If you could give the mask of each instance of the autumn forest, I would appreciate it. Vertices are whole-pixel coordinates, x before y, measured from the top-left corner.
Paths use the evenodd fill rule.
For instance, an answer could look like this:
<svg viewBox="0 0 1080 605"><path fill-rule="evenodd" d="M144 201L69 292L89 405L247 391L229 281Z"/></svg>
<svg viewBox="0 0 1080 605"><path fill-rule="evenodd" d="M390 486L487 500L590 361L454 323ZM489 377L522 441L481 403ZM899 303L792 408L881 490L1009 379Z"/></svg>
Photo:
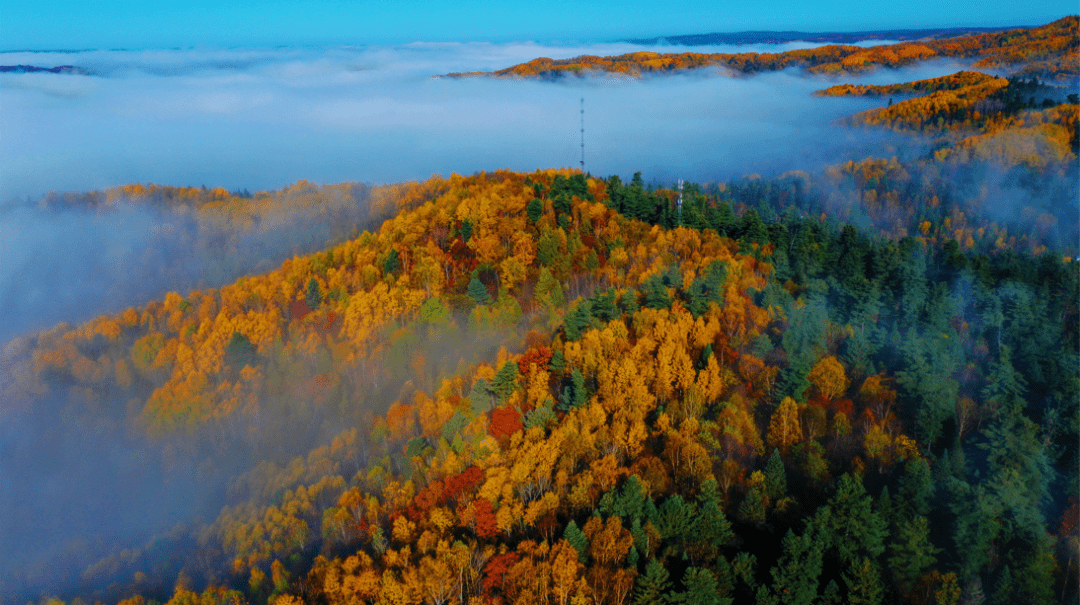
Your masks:
<svg viewBox="0 0 1080 605"><path fill-rule="evenodd" d="M832 45L772 54L651 54L535 61L497 71L450 74L457 78L528 79L559 87L572 78L659 78L711 69L715 78L751 78L764 71L797 70L831 79L809 101L823 105L856 97L879 102L839 120L839 129L908 140L919 152L831 161L824 167L701 183L648 182L646 174L600 176L572 168L485 171L393 185L299 183L274 191L135 184L82 193L50 193L34 201L43 216L75 211L100 216L135 208L170 226L154 233L160 245L130 261L130 275L172 283L164 296L97 317L14 335L0 352L0 424L25 426L26 436L4 442L6 568L0 571L0 603L52 605L505 605L958 604L1075 603L1080 596L1080 163L1080 18L1070 16L1042 27L869 46ZM942 59L966 62L952 75L886 84L851 84L851 77ZM77 469L66 486L43 482L34 473L40 467ZM96 527L106 510L138 521L138 528ZM109 459L107 484L85 460ZM270 236L256 249L246 244L255 230ZM108 484L105 500L87 496ZM86 535L67 536L70 521Z"/></svg>

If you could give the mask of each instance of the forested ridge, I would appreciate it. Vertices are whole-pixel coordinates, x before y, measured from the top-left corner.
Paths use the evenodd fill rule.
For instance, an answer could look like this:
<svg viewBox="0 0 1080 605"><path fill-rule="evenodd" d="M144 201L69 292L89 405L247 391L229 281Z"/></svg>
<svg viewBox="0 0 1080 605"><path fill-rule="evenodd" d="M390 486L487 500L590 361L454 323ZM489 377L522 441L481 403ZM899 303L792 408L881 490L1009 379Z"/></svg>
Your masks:
<svg viewBox="0 0 1080 605"><path fill-rule="evenodd" d="M199 515L151 538L119 545L67 543L54 558L23 558L0 579L16 595L69 574L63 589L30 597L49 604L526 604L916 603L920 604L1076 602L1080 565L1080 308L1077 159L1078 104L1027 76L1008 79L964 72L944 78L875 88L841 87L824 93L897 95L896 103L849 118L850 127L888 128L932 142L926 154L837 163L816 174L798 172L671 188L566 170L478 173L379 189L302 183L276 194L135 185L82 195L49 195L39 205L106 211L129 203L182 217L202 249L243 251L243 233L293 220L330 221L329 247L309 254L314 238L293 240L295 256L222 287L201 287L73 326L65 324L14 339L0 352L0 421L71 425L92 438L133 440L159 457L163 475L182 470L206 487ZM19 521L39 528L42 516L68 514L50 495ZM221 256L249 273L251 261Z"/></svg>
<svg viewBox="0 0 1080 605"><path fill-rule="evenodd" d="M86 400L108 400L114 390L149 393L137 418L154 436L218 426L255 447L269 435L235 433L238 422L277 400L293 402L289 423L306 425L330 408L372 415L364 399L380 381L397 381L391 407L291 463L262 465L232 486L232 505L192 536L179 580L151 576L149 551L129 550L84 571L135 579L129 590L174 603L280 598L309 602L593 599L598 602L759 600L766 603L819 598L956 602L961 593L1052 602L1068 591L1075 541L1068 498L1076 483L1076 264L1049 253L1030 258L1021 250L982 255L924 237L872 238L799 210L798 186L752 180L695 199L706 208L703 228L651 226L679 216L670 192L550 171L451 177L438 198L387 222L380 231L217 291L198 292L34 338L25 353L33 388L85 391ZM430 370L426 357L486 336L503 345L491 359ZM758 187L792 196L788 212L773 223L760 219L777 197Z"/></svg>
<svg viewBox="0 0 1080 605"><path fill-rule="evenodd" d="M556 79L572 75L583 76L593 73L605 73L636 77L712 67L738 74L748 74L802 67L810 74L841 75L859 73L876 67L897 68L936 58L974 60L973 67L983 69L1015 69L1017 76L1036 77L1063 83L1076 80L1080 73L1077 69L1080 47L1080 17L1073 15L1040 27L906 42L868 47L833 45L775 53L660 53L645 51L615 56L583 56L558 60L541 58L493 72L469 72L447 74L454 77L481 76Z"/></svg>

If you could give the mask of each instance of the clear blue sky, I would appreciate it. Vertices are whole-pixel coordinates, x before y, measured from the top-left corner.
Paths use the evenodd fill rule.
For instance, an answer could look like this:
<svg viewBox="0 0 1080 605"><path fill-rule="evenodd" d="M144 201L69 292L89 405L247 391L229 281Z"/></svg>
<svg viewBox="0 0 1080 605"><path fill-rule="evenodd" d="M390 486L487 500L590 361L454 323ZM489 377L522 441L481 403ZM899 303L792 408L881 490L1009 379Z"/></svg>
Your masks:
<svg viewBox="0 0 1080 605"><path fill-rule="evenodd" d="M203 0L4 0L0 5L0 50L33 50L210 46L223 47L312 44L379 44L421 41L603 41L622 38L748 30L844 31L914 27L1036 25L1078 12L1077 0L1054 0L973 2L966 0L821 1L753 0L624 1L452 0L245 0L238 2Z"/></svg>

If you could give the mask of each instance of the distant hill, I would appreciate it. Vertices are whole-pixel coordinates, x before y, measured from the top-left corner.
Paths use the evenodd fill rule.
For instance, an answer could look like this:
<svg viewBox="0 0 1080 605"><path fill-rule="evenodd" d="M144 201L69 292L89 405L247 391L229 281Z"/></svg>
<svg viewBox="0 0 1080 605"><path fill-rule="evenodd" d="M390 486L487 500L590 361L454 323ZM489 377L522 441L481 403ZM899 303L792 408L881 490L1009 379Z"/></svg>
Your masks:
<svg viewBox="0 0 1080 605"><path fill-rule="evenodd" d="M734 45L749 44L779 44L799 41L835 44L852 44L869 40L886 40L901 41L945 38L998 32L1024 28L1018 26L995 28L972 28L903 29L856 32L824 32L776 31L750 31L700 34L630 39L624 41L639 44L657 44L663 42L671 44L691 46L730 44Z"/></svg>
<svg viewBox="0 0 1080 605"><path fill-rule="evenodd" d="M0 65L0 73L48 73L78 75L91 75L90 71L80 67L68 65L57 66L49 68L27 65Z"/></svg>
<svg viewBox="0 0 1080 605"><path fill-rule="evenodd" d="M745 74L799 68L813 74L830 75L853 74L876 68L898 68L931 59L949 58L974 61L973 68L1007 70L1011 75L1069 84L1077 79L1078 51L1080 47L1080 18L1074 15L1040 27L886 44L866 48L839 44L775 53L742 52L738 53L660 53L644 51L604 57L587 55L557 60L544 57L492 72L452 73L451 77L485 76L553 80L568 76L583 77L590 74L615 73L633 77L671 73L703 68L720 69L732 74Z"/></svg>

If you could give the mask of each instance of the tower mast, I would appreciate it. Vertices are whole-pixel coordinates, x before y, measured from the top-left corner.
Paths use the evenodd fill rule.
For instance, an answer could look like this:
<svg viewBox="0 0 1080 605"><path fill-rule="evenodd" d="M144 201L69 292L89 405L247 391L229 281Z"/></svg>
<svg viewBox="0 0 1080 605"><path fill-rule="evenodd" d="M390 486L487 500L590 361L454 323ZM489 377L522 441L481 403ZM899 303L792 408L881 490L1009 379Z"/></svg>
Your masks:
<svg viewBox="0 0 1080 605"><path fill-rule="evenodd" d="M581 101L581 108L580 112L581 116L581 158L580 162L581 170L584 174L584 146L585 148L584 139L584 99L582 96Z"/></svg>

